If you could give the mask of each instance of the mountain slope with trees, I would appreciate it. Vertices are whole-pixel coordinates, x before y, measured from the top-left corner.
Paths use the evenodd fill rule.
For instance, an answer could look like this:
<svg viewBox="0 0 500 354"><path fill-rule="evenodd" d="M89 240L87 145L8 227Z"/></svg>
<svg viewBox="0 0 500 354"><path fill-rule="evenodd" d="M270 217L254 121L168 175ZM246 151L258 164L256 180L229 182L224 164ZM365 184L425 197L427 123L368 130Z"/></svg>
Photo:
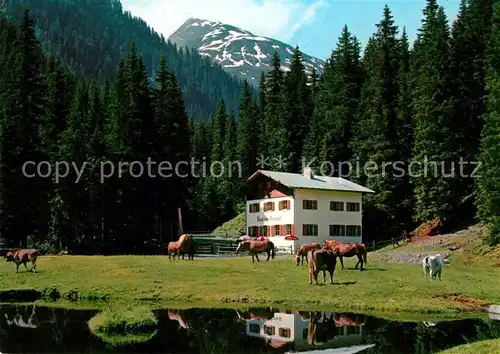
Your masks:
<svg viewBox="0 0 500 354"><path fill-rule="evenodd" d="M18 1L8 0L5 6L5 13L16 21L20 19L22 6L27 5L36 21L36 33L43 49L52 54L65 63L73 72L97 78L102 83L105 78L112 79L118 67L120 58L126 56L131 42L135 42L137 51L143 58L149 80L153 83L161 52L165 53L169 67L175 70L179 81L183 89L188 114L207 119L220 98L224 98L228 106L236 111L243 86L240 80L227 73L222 68L213 65L209 59L200 57L197 51L178 47L153 30L143 20L123 11L120 0L101 0L97 1L77 0L49 0L45 1L27 0Z"/></svg>

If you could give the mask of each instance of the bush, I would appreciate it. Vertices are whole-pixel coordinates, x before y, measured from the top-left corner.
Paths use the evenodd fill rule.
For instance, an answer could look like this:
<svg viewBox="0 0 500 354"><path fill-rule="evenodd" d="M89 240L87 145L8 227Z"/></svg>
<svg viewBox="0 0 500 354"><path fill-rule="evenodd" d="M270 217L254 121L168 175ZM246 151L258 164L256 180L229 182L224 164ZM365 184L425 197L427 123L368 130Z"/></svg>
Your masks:
<svg viewBox="0 0 500 354"><path fill-rule="evenodd" d="M500 217L494 217L491 222L488 232L486 236L485 243L489 246L494 246L498 244L500 244Z"/></svg>

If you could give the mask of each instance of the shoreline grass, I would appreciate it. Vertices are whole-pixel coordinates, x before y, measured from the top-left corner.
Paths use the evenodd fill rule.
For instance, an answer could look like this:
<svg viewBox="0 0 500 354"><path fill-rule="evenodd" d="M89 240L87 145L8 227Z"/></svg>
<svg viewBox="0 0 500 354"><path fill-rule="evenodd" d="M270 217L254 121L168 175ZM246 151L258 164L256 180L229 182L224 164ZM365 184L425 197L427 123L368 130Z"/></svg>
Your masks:
<svg viewBox="0 0 500 354"><path fill-rule="evenodd" d="M484 340L468 344L461 345L453 348L438 352L438 354L485 354L500 353L500 339L491 339L489 340Z"/></svg>
<svg viewBox="0 0 500 354"><path fill-rule="evenodd" d="M193 261L170 261L164 256L82 256L40 257L36 274L23 271L16 274L12 263L0 263L0 274L2 278L0 293L12 290L33 289L45 295L44 300L38 303L51 303L50 299L65 301L69 304L85 303L88 307L99 308L103 304L140 304L153 308L168 307L214 307L269 306L294 309L336 311L421 314L432 315L457 315L473 311L482 312L488 304L500 304L500 269L478 265L465 265L454 262L443 270L443 281L428 281L424 277L420 266L403 264L386 264L378 261L369 254L367 270L362 272L352 269L355 263L354 259L345 259L346 270L336 269L335 274L335 285L322 285L322 275L318 276L320 285L309 285L306 265L296 267L291 256L282 256L268 262L261 256L261 262L253 264L250 257L240 257L220 259L205 259L197 258Z"/></svg>

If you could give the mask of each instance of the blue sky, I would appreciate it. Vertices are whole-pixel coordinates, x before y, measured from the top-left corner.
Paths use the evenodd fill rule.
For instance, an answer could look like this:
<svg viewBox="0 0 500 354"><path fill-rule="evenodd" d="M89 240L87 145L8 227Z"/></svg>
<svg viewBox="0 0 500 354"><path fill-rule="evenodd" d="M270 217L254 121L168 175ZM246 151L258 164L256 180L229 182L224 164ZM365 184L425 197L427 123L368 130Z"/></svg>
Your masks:
<svg viewBox="0 0 500 354"><path fill-rule="evenodd" d="M343 26L347 24L352 33L357 36L363 45L375 30L375 24L381 20L383 7L386 3L391 9L396 24L401 28L405 26L412 42L420 25L426 0L407 0L391 1L369 0L242 0L122 0L123 8L144 19L157 31L167 37L177 29L188 17L195 17L213 21L218 21L240 27L256 34L271 37L293 45L299 45L303 52L324 60L328 58L337 41ZM442 0L438 3L445 8L450 24L457 16L460 0Z"/></svg>

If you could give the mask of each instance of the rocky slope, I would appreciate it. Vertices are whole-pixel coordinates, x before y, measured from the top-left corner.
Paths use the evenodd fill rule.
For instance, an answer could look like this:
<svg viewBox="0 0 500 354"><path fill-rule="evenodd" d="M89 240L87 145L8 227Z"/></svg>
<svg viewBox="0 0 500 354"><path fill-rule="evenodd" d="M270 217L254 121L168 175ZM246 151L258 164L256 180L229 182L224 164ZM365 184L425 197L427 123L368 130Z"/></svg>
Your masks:
<svg viewBox="0 0 500 354"><path fill-rule="evenodd" d="M261 71L267 72L270 68L270 64L274 50L278 50L284 71L289 70L290 60L294 50L292 46L271 38L255 35L248 31L223 23L194 18L190 18L176 31L168 39L179 47L195 48L203 56L208 56L228 72L241 78L245 78L252 84L257 87ZM325 62L303 53L306 72L311 73L313 66L318 73L322 73Z"/></svg>

